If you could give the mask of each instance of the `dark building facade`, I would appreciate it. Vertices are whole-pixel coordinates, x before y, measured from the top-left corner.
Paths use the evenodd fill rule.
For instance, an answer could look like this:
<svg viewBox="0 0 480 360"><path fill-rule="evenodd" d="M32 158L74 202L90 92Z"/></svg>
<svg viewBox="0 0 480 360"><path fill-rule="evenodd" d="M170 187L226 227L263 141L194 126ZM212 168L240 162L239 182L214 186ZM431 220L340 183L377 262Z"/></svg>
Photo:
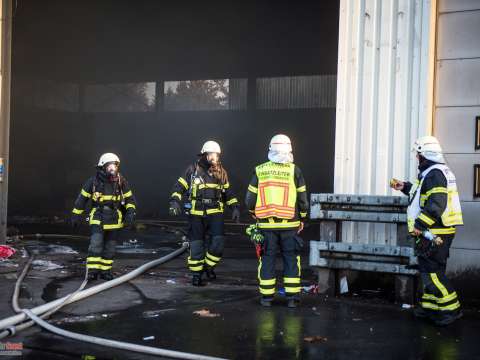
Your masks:
<svg viewBox="0 0 480 360"><path fill-rule="evenodd" d="M292 138L296 163L303 169L310 192L333 192L336 83L339 5L337 1L203 1L91 1L46 1L24 0L15 8L13 26L12 95L9 208L9 215L58 215L69 211L83 181L91 175L101 152L116 152L122 159L122 169L135 191L142 216L166 216L171 186L188 164L193 162L204 141L214 139L222 145L224 163L230 174L231 182L242 198L255 164L266 160L269 139L276 133L286 133Z"/></svg>

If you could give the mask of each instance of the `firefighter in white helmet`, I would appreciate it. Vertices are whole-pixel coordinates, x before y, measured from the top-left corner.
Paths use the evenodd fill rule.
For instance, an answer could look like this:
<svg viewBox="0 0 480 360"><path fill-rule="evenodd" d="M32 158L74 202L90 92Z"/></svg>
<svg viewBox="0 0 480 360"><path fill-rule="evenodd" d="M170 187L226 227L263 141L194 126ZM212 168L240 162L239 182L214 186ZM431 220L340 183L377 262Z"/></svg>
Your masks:
<svg viewBox="0 0 480 360"><path fill-rule="evenodd" d="M91 230L91 237L86 264L90 280L96 280L98 276L105 280L113 279L112 269L116 243L119 231L125 226L132 227L135 221L136 209L135 199L127 181L119 172L120 158L112 153L106 153L101 156L97 165L96 175L88 179L83 186L75 202L72 217L72 225L77 226L85 221L85 211L89 202L91 202L91 209L88 216Z"/></svg>
<svg viewBox="0 0 480 360"><path fill-rule="evenodd" d="M462 316L460 305L456 292L445 274L449 250L456 232L456 226L463 224L462 214L455 176L446 164L441 147L437 139L432 136L424 136L415 141L413 148L418 160L418 179L414 184L393 179L390 184L392 188L399 190L410 197L410 203L407 214L409 232L414 236L423 286L423 293L418 305L413 313L418 317L429 319L440 326L449 324Z"/></svg>
<svg viewBox="0 0 480 360"><path fill-rule="evenodd" d="M245 201L250 212L257 221L257 227L263 236L263 247L260 252L258 276L261 299L260 304L269 307L274 297L276 280L275 271L275 259L278 248L282 253L283 263L283 282L289 307L296 307L298 302L301 289L300 278L301 274L300 251L303 244L301 239L298 235L303 229L304 222L307 217L308 203L305 180L299 167L293 163L293 155L291 142L288 136L281 134L274 136L271 140L268 155L269 161L257 166L249 185Z"/></svg>
<svg viewBox="0 0 480 360"><path fill-rule="evenodd" d="M192 275L192 285L197 286L203 286L202 275L204 272L209 280L213 280L217 277L214 270L220 261L223 253L224 245L224 206L229 206L232 211L232 220L239 222L240 216L239 203L232 189L227 172L220 161L221 147L216 141L207 141L203 145L197 161L188 167L182 176L180 176L174 185L170 200L169 214L173 216L177 216L185 212L187 213L189 222L189 231L188 236L190 244L190 255L187 263ZM208 242L206 236L208 232L211 238Z"/></svg>

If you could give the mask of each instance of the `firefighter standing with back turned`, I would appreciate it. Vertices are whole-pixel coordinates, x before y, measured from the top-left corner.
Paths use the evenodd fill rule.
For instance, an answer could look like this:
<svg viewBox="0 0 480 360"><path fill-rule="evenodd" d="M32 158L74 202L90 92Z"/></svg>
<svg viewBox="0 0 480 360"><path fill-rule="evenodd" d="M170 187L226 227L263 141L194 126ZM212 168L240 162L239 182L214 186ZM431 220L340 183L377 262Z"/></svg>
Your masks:
<svg viewBox="0 0 480 360"><path fill-rule="evenodd" d="M136 212L136 201L126 179L119 172L120 159L114 153L105 153L99 159L96 175L87 180L76 200L72 212L72 225L76 227L85 220L84 214L87 203L91 200L91 210L89 214L89 222L91 229L91 237L86 264L89 280L96 280L98 276L105 280L113 280L112 268L116 242L120 230L125 226L130 227L134 224Z"/></svg>
<svg viewBox="0 0 480 360"><path fill-rule="evenodd" d="M259 258L258 279L262 306L270 307L274 297L276 280L275 269L275 259L279 248L283 259L283 281L288 302L288 307L296 307L299 301L301 268L299 251L302 245L301 239L296 235L303 230L303 221L307 218L308 204L305 180L300 169L293 162L292 144L286 135L278 134L271 139L268 156L269 161L257 166L249 185L245 201L250 212L257 220L257 226L263 236L263 251Z"/></svg>
<svg viewBox="0 0 480 360"><path fill-rule="evenodd" d="M188 237L190 244L190 255L188 259L188 266L192 274L192 286L203 286L202 276L204 272L209 280L214 280L216 276L214 269L220 261L223 253L225 239L224 234L224 210L225 204L232 209L232 220L238 222L240 218L239 204L230 185L227 173L220 161L221 148L216 141L207 141L203 146L198 160L194 164L190 165L174 185L170 201L169 213L173 216L178 216L183 213L182 200L186 199L185 203L188 215L189 225ZM210 236L210 242L206 241L207 232Z"/></svg>
<svg viewBox="0 0 480 360"><path fill-rule="evenodd" d="M409 232L416 238L416 250L418 257L419 269L423 286L423 293L418 307L414 309L415 316L431 320L438 326L448 325L463 316L457 294L446 275L446 268L449 250L455 235L457 225L463 225L462 214L455 176L445 163L441 147L437 139L431 136L424 136L415 141L414 150L417 154L419 174L417 180L414 184L393 179L391 181L391 187L409 196L410 202L407 213Z"/></svg>

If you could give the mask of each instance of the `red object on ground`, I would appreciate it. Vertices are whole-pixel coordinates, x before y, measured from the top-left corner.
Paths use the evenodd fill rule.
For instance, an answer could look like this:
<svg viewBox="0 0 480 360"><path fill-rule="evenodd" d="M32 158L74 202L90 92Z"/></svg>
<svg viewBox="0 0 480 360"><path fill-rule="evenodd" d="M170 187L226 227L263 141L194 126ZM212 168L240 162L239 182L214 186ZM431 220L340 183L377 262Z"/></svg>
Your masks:
<svg viewBox="0 0 480 360"><path fill-rule="evenodd" d="M15 254L16 250L13 248L7 245L0 245L0 259L4 259L8 258L14 254Z"/></svg>

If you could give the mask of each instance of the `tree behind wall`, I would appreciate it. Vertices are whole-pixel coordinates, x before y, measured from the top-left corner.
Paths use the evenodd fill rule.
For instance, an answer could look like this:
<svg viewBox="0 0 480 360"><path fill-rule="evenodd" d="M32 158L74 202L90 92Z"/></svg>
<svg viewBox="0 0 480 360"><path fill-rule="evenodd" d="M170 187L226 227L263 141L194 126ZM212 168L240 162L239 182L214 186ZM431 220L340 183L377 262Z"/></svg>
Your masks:
<svg viewBox="0 0 480 360"><path fill-rule="evenodd" d="M207 80L181 81L176 84L176 86L167 86L167 90L165 94L165 109L172 111L218 110L228 109L228 101L229 85L227 79L222 79L220 80Z"/></svg>

